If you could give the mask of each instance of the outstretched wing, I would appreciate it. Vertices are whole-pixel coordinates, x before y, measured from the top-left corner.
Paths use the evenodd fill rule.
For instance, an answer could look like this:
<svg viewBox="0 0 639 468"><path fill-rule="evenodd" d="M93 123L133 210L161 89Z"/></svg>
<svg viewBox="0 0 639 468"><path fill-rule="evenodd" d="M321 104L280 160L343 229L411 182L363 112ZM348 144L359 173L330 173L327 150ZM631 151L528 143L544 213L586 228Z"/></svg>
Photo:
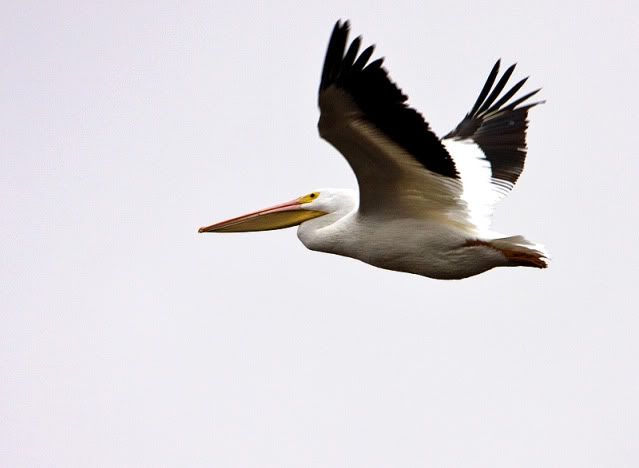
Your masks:
<svg viewBox="0 0 639 468"><path fill-rule="evenodd" d="M493 67L474 105L457 127L443 138L443 144L450 152L461 174L464 186L464 199L468 206L472 222L481 229L488 229L494 204L506 195L513 187L523 170L527 151L526 142L526 132L528 125L528 110L544 101L526 102L541 90L539 88L509 102L527 81L527 77L519 81L501 96L516 65L511 65L503 74L495 86L495 81L499 73L500 59Z"/></svg>
<svg viewBox="0 0 639 468"><path fill-rule="evenodd" d="M495 65L473 107L458 126L441 140L433 133L421 114L407 105L407 97L390 79L380 58L369 63L374 47L370 46L360 53L361 36L348 44L349 23L338 21L331 35L322 73L319 94L320 119L318 124L320 135L342 153L357 176L360 195L360 212L364 214L388 214L394 217L402 215L437 218L480 233L488 230L494 204L511 189L522 171L526 154L527 111L540 102L524 104L537 90L508 103L527 80L521 80L500 97L514 69L513 64L493 87L499 71L499 60Z"/></svg>
<svg viewBox="0 0 639 468"><path fill-rule="evenodd" d="M337 21L329 43L323 68L319 92L320 119L318 124L320 135L342 153L354 171L358 181L360 196L359 211L364 214L382 214L426 216L442 216L449 212L464 210L459 175L452 157L421 115L406 104L407 96L391 81L382 65L383 58L369 62L375 46L370 46L360 53L361 37L356 37L347 49L349 23Z"/></svg>

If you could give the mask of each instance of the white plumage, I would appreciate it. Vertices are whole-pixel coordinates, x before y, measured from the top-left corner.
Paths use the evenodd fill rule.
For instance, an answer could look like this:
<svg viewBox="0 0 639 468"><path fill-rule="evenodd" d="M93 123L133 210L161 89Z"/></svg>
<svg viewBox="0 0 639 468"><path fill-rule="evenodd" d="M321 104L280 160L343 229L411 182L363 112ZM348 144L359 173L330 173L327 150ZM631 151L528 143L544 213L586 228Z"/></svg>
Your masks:
<svg viewBox="0 0 639 468"><path fill-rule="evenodd" d="M474 275L498 266L527 266L545 268L548 263L543 249L520 236L505 237L489 230L494 205L512 189L522 171L526 154L525 136L528 110L539 102L525 103L537 90L509 102L527 79L521 80L505 93L501 94L515 66L508 68L493 88L500 67L497 61L474 106L457 127L442 139L436 137L420 114L406 104L407 98L388 77L380 59L369 62L373 49L372 45L359 54L361 38L356 38L347 49L349 24L338 22L333 31L325 59L319 95L320 118L318 124L320 135L343 154L357 177L359 192L341 189L322 189L283 204L200 229L200 232L230 232L275 229L299 224L298 237L309 249L351 257L381 268L408 272L439 279L458 279Z"/></svg>

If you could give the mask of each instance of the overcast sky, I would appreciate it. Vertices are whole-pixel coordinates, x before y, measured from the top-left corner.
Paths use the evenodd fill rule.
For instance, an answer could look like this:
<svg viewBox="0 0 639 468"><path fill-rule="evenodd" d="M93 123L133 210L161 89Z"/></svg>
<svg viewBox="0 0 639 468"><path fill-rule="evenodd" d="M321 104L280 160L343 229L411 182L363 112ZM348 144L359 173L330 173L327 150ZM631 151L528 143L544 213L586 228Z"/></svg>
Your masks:
<svg viewBox="0 0 639 468"><path fill-rule="evenodd" d="M639 346L637 224L638 92L639 7L632 1L318 2L62 2L5 2L0 17L0 57L0 213L0 465L8 467L487 467L639 467ZM514 77L530 76L529 89L542 86L546 104L532 110L527 166L513 193L497 207L494 229L524 236L547 245L554 261L549 269L497 269L470 279L448 282L381 270L350 259L305 250L293 230L229 235L197 235L197 227L295 197L320 187L356 187L356 181L342 157L317 135L316 95L323 54L336 19L350 18L353 30L385 56L391 75L440 136L455 126L472 105L495 59L519 64Z"/></svg>

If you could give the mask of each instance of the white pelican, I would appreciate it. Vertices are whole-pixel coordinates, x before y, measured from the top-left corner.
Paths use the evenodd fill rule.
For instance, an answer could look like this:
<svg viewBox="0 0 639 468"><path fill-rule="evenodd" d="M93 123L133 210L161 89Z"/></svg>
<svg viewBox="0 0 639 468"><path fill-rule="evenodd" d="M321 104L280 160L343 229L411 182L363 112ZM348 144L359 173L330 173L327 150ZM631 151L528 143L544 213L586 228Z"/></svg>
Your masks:
<svg viewBox="0 0 639 468"><path fill-rule="evenodd" d="M360 193L346 189L319 189L291 201L202 228L198 232L240 232L278 229L298 225L298 237L307 248L354 258L381 268L412 273L438 279L461 279L501 266L547 267L547 257L542 247L519 236L504 236L488 230L493 205L510 191L522 172L526 155L527 111L541 102L525 103L538 89L511 101L528 78L523 79L501 95L516 65L509 67L493 87L499 71L500 60L495 64L474 105L455 129L439 140L420 113L407 105L407 97L389 78L382 58L370 61L374 45L359 53L361 36L348 45L349 23L338 21L333 30L326 53L319 90L319 134L344 155L355 173Z"/></svg>

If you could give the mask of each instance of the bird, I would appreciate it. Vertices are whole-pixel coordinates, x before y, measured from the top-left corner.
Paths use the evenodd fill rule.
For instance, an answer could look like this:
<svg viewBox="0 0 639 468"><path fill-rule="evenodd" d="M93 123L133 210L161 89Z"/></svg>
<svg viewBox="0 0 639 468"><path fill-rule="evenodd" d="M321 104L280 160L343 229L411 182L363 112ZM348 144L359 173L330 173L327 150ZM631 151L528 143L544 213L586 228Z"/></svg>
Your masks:
<svg viewBox="0 0 639 468"><path fill-rule="evenodd" d="M506 236L491 230L490 225L494 205L510 192L522 173L527 152L526 137L529 110L545 101L529 101L540 89L515 97L529 77L519 81L503 93L516 65L509 66L497 81L501 59L494 64L473 106L456 127L442 138L438 138L420 113L408 104L408 98L390 78L381 58L371 60L375 45L362 49L361 35L349 42L350 21L337 20L330 37L321 74L318 101L320 113L318 125L319 135L341 153L355 173L359 190L327 188L315 190L290 201L201 228L200 233L215 233L262 231L298 226L297 237L309 249L353 258L379 268L415 274L435 279L450 280L467 278L497 267L524 267L547 268L549 260L545 248L520 235Z"/></svg>

